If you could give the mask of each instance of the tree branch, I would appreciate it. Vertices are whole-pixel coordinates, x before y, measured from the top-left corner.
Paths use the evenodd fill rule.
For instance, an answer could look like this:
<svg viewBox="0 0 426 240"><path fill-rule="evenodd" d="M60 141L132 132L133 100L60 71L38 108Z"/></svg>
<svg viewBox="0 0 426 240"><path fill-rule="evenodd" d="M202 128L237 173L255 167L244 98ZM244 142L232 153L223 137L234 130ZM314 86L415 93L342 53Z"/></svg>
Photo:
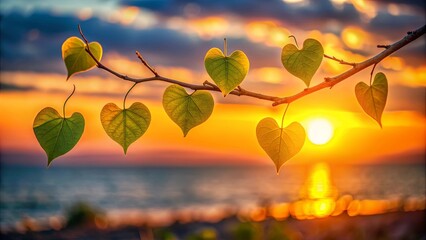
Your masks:
<svg viewBox="0 0 426 240"><path fill-rule="evenodd" d="M425 25L414 31L408 33L405 37L398 41L392 44L388 48L384 50L380 53L373 57L362 62L356 64L356 66L341 74L337 76L329 78L325 78L325 81L315 86L306 89L294 95L282 98L276 101L274 101L273 106L275 106L286 103L290 103L302 97L322 89L325 88L331 88L335 85L344 80L366 68L370 66L378 63L382 60L398 50L403 47L415 40L426 33L426 25Z"/></svg>
<svg viewBox="0 0 426 240"><path fill-rule="evenodd" d="M356 63L353 63L347 62L341 59L337 59L337 58L333 56L329 56L325 54L324 53L324 57L335 61L343 65L349 65L353 67L357 66L356 65Z"/></svg>
<svg viewBox="0 0 426 240"><path fill-rule="evenodd" d="M274 102L272 104L272 106L276 106L281 104L290 103L300 98L325 88L331 88L335 85L368 67L377 64L382 60L426 33L426 25L425 25L414 31L408 32L406 36L400 40L386 47L382 52L371 58L359 63L350 63L324 54L324 57L331 59L345 65L350 65L352 68L335 77L328 77L324 78L325 81L309 88L307 88L298 93L291 96L283 97L272 96L254 92L238 87L228 94L239 96L246 96ZM91 52L88 46L88 41L84 35L79 24L79 31L86 44L86 50L88 53L96 63L98 68L102 69L112 74L121 79L137 83L153 81L161 81L175 84L194 90L203 90L220 92L220 89L214 84L206 81L201 85L187 83L177 80L161 76L144 60L140 54L136 53L141 62L154 74L154 77L144 78L133 78L119 73L107 67L98 61Z"/></svg>

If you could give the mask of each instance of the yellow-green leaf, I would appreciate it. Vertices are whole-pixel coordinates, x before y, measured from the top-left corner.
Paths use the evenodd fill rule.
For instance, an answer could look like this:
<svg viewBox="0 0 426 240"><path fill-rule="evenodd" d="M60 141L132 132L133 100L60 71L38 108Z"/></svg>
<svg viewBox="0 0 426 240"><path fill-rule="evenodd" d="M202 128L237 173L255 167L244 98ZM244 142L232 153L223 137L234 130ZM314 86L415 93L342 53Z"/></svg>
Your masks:
<svg viewBox="0 0 426 240"><path fill-rule="evenodd" d="M54 159L70 151L77 143L83 134L85 122L83 116L77 112L72 114L70 118L61 117L56 110L50 107L46 107L38 113L34 120L33 127L34 132L39 143L46 153L48 158L48 167Z"/></svg>
<svg viewBox="0 0 426 240"><path fill-rule="evenodd" d="M321 64L323 58L324 52L323 48L320 42L314 39L306 39L303 44L303 47L300 51L294 44L288 44L283 47L281 57L282 63L287 70L289 72L293 75L304 81L308 88L312 78Z"/></svg>
<svg viewBox="0 0 426 240"><path fill-rule="evenodd" d="M143 104L139 102L135 102L128 108L123 110L113 103L109 103L102 108L101 115L101 122L104 129L110 138L111 138L122 146L125 154L126 154L128 147L145 133L150 123L151 119L151 115L147 107Z"/></svg>
<svg viewBox="0 0 426 240"><path fill-rule="evenodd" d="M238 86L244 79L248 72L249 68L249 61L245 53L239 50L234 51L230 56L225 56L221 50L217 48L211 48L206 54L204 61L206 70L210 76L222 92L225 97L228 94Z"/></svg>
<svg viewBox="0 0 426 240"><path fill-rule="evenodd" d="M360 82L356 85L355 89L355 93L358 101L361 106L366 113L378 122L378 123L382 128L381 117L383 112L386 104L388 91L388 85L386 76L381 71L375 75L374 80L371 86L368 86L365 82Z"/></svg>
<svg viewBox="0 0 426 240"><path fill-rule="evenodd" d="M288 126L283 128L279 127L275 120L271 118L265 118L259 122L256 129L256 133L258 141L260 145L268 155L275 164L277 173L279 172L279 170L284 163L295 155L300 151L304 144L306 135L305 131L301 124L297 122L293 122Z"/></svg>
<svg viewBox="0 0 426 240"><path fill-rule="evenodd" d="M170 85L165 91L163 97L163 106L166 112L171 119L182 129L184 136L186 136L190 129L206 121L210 116L213 110L214 105L214 101L212 96L209 92L203 91L195 91L191 94L187 93L184 88L178 85Z"/></svg>
<svg viewBox="0 0 426 240"><path fill-rule="evenodd" d="M67 77L67 81L73 74L77 73L87 71L96 66L96 63L85 49L86 45L80 38L76 37L70 37L63 43L62 48L62 57L66 66L68 74ZM100 61L102 57L102 46L97 42L92 42L88 44L91 52L98 61Z"/></svg>

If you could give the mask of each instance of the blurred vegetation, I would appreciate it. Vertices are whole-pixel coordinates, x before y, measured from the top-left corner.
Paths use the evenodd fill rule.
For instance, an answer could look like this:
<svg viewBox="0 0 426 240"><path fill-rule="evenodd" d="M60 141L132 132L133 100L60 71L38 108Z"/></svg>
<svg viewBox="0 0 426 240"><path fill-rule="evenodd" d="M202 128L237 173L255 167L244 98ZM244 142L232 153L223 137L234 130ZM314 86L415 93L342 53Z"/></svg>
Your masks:
<svg viewBox="0 0 426 240"><path fill-rule="evenodd" d="M231 230L232 239L237 240L254 240L259 239L260 235L258 230L257 229L258 226L255 226L255 223L247 222L242 222L244 223L240 223L233 227Z"/></svg>
<svg viewBox="0 0 426 240"><path fill-rule="evenodd" d="M272 222L268 229L267 230L267 239L270 240L286 240L290 239L288 236L288 230L286 227L285 222Z"/></svg>
<svg viewBox="0 0 426 240"><path fill-rule="evenodd" d="M178 239L174 233L168 228L161 228L159 229L155 229L154 232L155 239L164 240L178 240Z"/></svg>
<svg viewBox="0 0 426 240"><path fill-rule="evenodd" d="M65 216L66 216L66 227L92 226L95 226L97 221L100 221L105 218L104 212L98 208L95 207L85 202L76 202L68 208L67 208Z"/></svg>
<svg viewBox="0 0 426 240"><path fill-rule="evenodd" d="M241 222L233 227L231 230L231 235L233 240L285 240L290 239L288 236L288 232L284 222Z"/></svg>
<svg viewBox="0 0 426 240"><path fill-rule="evenodd" d="M199 230L194 233L190 234L186 239L187 240L217 240L218 238L217 234L218 235L216 230L212 228L204 228Z"/></svg>

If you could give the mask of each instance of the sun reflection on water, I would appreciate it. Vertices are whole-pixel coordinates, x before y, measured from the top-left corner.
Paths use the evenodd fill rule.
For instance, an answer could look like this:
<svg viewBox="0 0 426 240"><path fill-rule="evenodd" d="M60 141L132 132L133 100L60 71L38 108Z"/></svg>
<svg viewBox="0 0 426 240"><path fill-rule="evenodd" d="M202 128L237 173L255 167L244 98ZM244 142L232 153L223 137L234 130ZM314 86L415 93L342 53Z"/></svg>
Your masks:
<svg viewBox="0 0 426 240"><path fill-rule="evenodd" d="M301 191L301 197L307 199L311 199L313 200L327 198L333 198L337 197L337 189L332 185L330 173L330 169L328 165L324 163L319 163L314 165L310 172L310 173L304 186Z"/></svg>
<svg viewBox="0 0 426 240"><path fill-rule="evenodd" d="M290 208L292 215L298 219L303 219L318 218L325 217L331 215L336 207L336 199L338 195L337 189L332 183L329 166L324 163L319 163L314 165L305 183L300 192L301 200L294 203L292 208Z"/></svg>
<svg viewBox="0 0 426 240"><path fill-rule="evenodd" d="M426 197L411 197L407 198L399 197L388 199L355 199L352 195L344 194L340 196L338 191L332 180L332 176L330 168L326 163L318 163L312 167L306 180L300 191L300 199L290 203L280 203L269 206L269 211L267 208L257 209L255 213L253 211L252 220L257 221L263 221L268 215L278 220L282 220L290 216L299 220L306 219L322 218L330 216L336 216L345 213L349 216L366 215L372 215L381 214L389 212L406 211L417 211L425 209Z"/></svg>

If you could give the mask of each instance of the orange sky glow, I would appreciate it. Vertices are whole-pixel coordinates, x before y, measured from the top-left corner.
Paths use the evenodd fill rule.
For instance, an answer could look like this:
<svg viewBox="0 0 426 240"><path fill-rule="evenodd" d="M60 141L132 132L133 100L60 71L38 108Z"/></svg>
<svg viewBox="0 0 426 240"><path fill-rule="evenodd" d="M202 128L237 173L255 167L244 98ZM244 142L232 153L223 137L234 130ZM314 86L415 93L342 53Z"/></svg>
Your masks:
<svg viewBox="0 0 426 240"><path fill-rule="evenodd" d="M0 152L26 153L39 156L31 163L45 165L44 154L33 133L32 123L37 113L43 108L49 106L61 111L63 102L75 83L77 91L67 104L67 116L78 110L85 116L86 125L83 137L73 150L52 163L68 165L78 164L119 165L133 164L164 165L272 165L272 162L258 144L255 131L257 123L265 117L272 117L279 122L285 106L272 107L270 102L244 97L229 96L224 98L218 93L213 93L216 104L212 115L205 123L196 127L184 138L180 128L169 119L161 105L161 96L168 84L157 82L138 85L130 94L128 102L141 101L150 109L152 116L151 124L145 135L130 146L126 157L119 145L111 140L103 130L99 117L100 111L105 104L112 102L120 105L125 92L132 85L94 68L90 73L77 74L66 83L65 65L59 72L39 71L20 69L2 69L0 75L2 84L8 84L20 87L29 87L27 91L0 91ZM285 125L298 120L305 128L312 119L323 118L329 120L335 130L330 142L323 145L315 145L307 139L300 153L286 164L307 164L317 162L325 162L343 164L354 164L419 162L419 158L413 159L409 156L424 156L426 141L425 89L426 85L426 66L422 59L412 61L405 58L397 52L379 64L375 72L383 71L387 76L389 84L388 102L382 119L383 129L362 111L356 100L354 90L355 84L360 81L369 82L371 67L337 85L332 90L324 89L292 103L284 120ZM296 35L300 46L305 38L315 38L322 42L326 54L352 62L362 61L382 51L376 44L389 44L402 38L406 32L400 32L400 36L390 40L356 25L342 25L335 21L325 22L330 29L341 28L337 33L288 25L275 19L255 18L242 19L236 15L214 14L207 16L196 15L199 9L188 5L184 10L187 17L176 16L170 17L159 16L147 10L132 6L121 8L104 21L121 26L136 29L149 29L159 24L166 29L179 32L189 38L204 41L216 40L211 47L222 47L220 39L230 36L228 53L241 48L235 39L245 39L244 47L257 45L273 51L273 56L256 55L244 48L253 64L242 86L250 90L276 96L288 96L303 90L305 84L285 71L280 62L281 47L294 41L288 35ZM203 69L164 63L167 59L151 54L146 59L164 76L198 84L211 79ZM103 63L119 72L138 77L150 76L149 71L142 66L136 57L121 53L119 49L105 49ZM325 58L310 86L320 83L326 77L335 76L350 68ZM378 14L378 7L369 1L331 1L336 8L350 2L362 16L363 21L368 22ZM98 14L89 7L72 13L83 22ZM204 55L208 48L195 52L194 64L202 63ZM394 5L387 6L386 11L394 16L402 14ZM34 41L42 37L37 31L27 35L26 41ZM95 36L88 33L91 39L102 43L110 35ZM303 1L283 1L288 3L303 6ZM143 46L136 45L131 47L144 53ZM412 44L418 46L424 45L424 38ZM414 98L410 91L414 91L420 95ZM60 49L56 49L57 55L61 54Z"/></svg>

